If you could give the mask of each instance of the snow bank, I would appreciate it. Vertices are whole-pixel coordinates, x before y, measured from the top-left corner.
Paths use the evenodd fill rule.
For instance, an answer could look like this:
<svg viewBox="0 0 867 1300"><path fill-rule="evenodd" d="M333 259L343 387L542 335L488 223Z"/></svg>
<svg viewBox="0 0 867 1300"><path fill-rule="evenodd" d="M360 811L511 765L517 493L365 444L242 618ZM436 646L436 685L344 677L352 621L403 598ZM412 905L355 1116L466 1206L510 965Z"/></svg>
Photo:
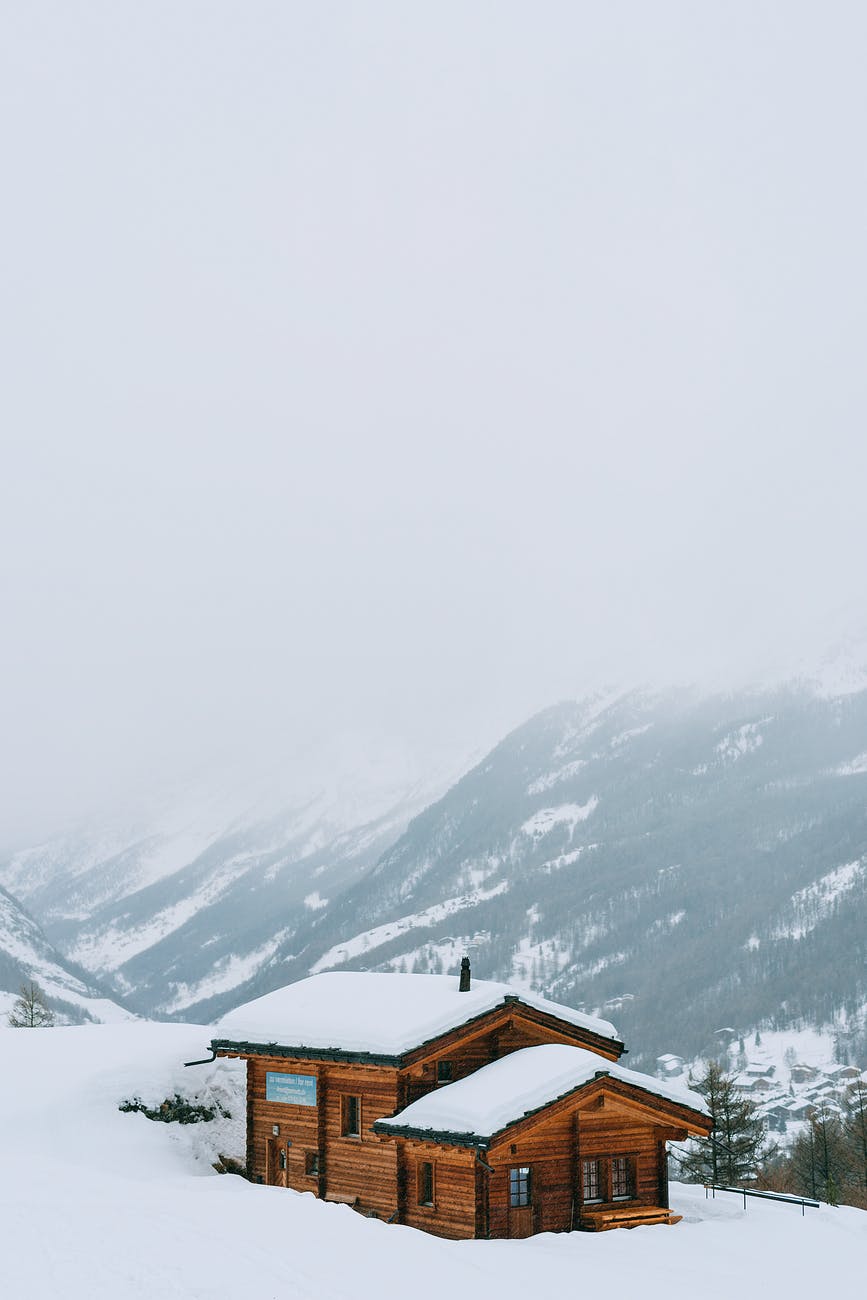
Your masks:
<svg viewBox="0 0 867 1300"><path fill-rule="evenodd" d="M514 1242L446 1242L406 1228L365 1219L344 1206L214 1173L189 1145L200 1125L184 1129L117 1112L117 1102L138 1089L156 1098L170 1093L179 1081L195 1088L206 1066L183 1071L181 1062L199 1054L204 1027L140 1024L8 1032L0 1047L0 1295L26 1300L229 1300L251 1293L283 1300L390 1300L411 1288L415 1300L469 1295L500 1300L525 1300L528 1295L566 1296L581 1292L607 1294L615 1277L618 1291L651 1300L698 1294L705 1300L730 1300L745 1289L792 1300L814 1300L819 1294L860 1294L867 1248L867 1213L844 1208L801 1211L782 1204L742 1201L730 1195L706 1201L702 1189L671 1185L673 1207L685 1220L674 1228L644 1227L630 1232L550 1235Z"/></svg>
<svg viewBox="0 0 867 1300"><path fill-rule="evenodd" d="M215 1037L223 1039L392 1055L399 1055L501 1005L507 996L518 997L523 1003L609 1039L618 1039L614 1025L501 982L473 980L470 992L459 993L457 976L388 973L328 972L294 983L231 1011L218 1022Z"/></svg>
<svg viewBox="0 0 867 1300"><path fill-rule="evenodd" d="M411 1128L424 1131L462 1133L488 1139L525 1115L587 1083L600 1071L623 1081L707 1115L708 1111L703 1097L687 1088L609 1063L593 1052L560 1044L549 1044L519 1050L480 1069L464 1079L439 1089L416 1101L389 1120L378 1121L383 1129Z"/></svg>

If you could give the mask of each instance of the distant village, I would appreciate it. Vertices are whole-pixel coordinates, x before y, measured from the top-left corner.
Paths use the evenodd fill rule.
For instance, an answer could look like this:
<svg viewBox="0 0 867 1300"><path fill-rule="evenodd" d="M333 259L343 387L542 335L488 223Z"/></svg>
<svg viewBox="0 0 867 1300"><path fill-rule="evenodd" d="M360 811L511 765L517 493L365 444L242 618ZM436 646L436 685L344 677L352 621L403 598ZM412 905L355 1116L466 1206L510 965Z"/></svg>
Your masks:
<svg viewBox="0 0 867 1300"><path fill-rule="evenodd" d="M727 1057L733 1080L739 1090L753 1102L768 1131L781 1136L784 1146L788 1146L811 1119L820 1115L843 1119L847 1109L846 1103L860 1090L867 1088L867 1069L831 1062L821 1065L804 1063L793 1046L787 1049L782 1062L769 1061L760 1041L747 1043L737 1037L735 1029L726 1027L715 1032L720 1044L720 1057ZM672 1080L686 1079L689 1073L688 1063L677 1054L667 1053L656 1058L656 1077Z"/></svg>

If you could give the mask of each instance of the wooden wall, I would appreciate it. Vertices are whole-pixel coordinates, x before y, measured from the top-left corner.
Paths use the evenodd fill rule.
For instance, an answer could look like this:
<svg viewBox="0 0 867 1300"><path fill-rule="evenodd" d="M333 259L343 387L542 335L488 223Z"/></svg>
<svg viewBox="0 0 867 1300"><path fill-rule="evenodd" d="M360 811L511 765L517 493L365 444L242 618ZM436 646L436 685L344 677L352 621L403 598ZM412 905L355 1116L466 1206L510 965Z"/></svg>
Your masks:
<svg viewBox="0 0 867 1300"><path fill-rule="evenodd" d="M268 1166L268 1145L272 1138L272 1125L280 1125L280 1142L288 1138L285 1185L299 1191L311 1191L324 1198L356 1203L361 1210L387 1218L397 1211L397 1157L394 1142L385 1143L369 1131L375 1119L395 1113L397 1097L397 1072L392 1068L281 1058L248 1057L248 1170L253 1180L274 1181ZM317 1080L317 1106L311 1107L266 1100L266 1073L270 1071L314 1075ZM342 1098L353 1094L361 1099L361 1136L342 1136ZM319 1156L319 1175L306 1173L308 1155Z"/></svg>
<svg viewBox="0 0 867 1300"><path fill-rule="evenodd" d="M437 1076L437 1061L449 1061L452 1066L452 1082L461 1079L490 1063L520 1049L555 1042L569 1041L555 1033L549 1027L525 1018L518 1010L508 1009L479 1029L461 1029L443 1038L435 1052L415 1060L401 1072L402 1088L400 1102L401 1108L441 1085Z"/></svg>
<svg viewBox="0 0 867 1300"><path fill-rule="evenodd" d="M442 1237L457 1239L473 1238L476 1234L476 1154L474 1149L450 1147L439 1144L401 1141L397 1143L401 1194L399 1221L408 1225ZM430 1206L418 1204L419 1164L428 1160L433 1166L434 1204Z"/></svg>
<svg viewBox="0 0 867 1300"><path fill-rule="evenodd" d="M488 1234L492 1237L523 1235L529 1218L529 1232L566 1231L582 1226L582 1160L598 1159L606 1165L614 1155L629 1157L633 1176L633 1195L628 1202L593 1202L593 1210L622 1205L667 1206L665 1139L686 1136L684 1131L667 1126L664 1115L655 1115L647 1108L634 1106L601 1091L591 1099L556 1108L515 1130L512 1141L502 1141L490 1150L485 1161L492 1167L487 1190ZM509 1169L526 1165L532 1169L532 1210L521 1216L510 1207Z"/></svg>
<svg viewBox="0 0 867 1300"><path fill-rule="evenodd" d="M578 1131L578 1146L580 1159L607 1158L613 1155L628 1156L632 1164L634 1183L634 1204L664 1206L667 1189L660 1187L658 1155L658 1131L656 1127L606 1098L606 1105L600 1110L582 1111L579 1116Z"/></svg>
<svg viewBox="0 0 867 1300"><path fill-rule="evenodd" d="M497 1238L525 1235L525 1226L532 1233L546 1231L568 1231L573 1225L573 1192L577 1178L575 1157L574 1118L571 1114L563 1114L538 1123L511 1142L503 1143L488 1153L487 1162L495 1171L488 1175L488 1235ZM531 1168L531 1205L528 1212L516 1215L510 1205L509 1171L512 1167L525 1165Z"/></svg>

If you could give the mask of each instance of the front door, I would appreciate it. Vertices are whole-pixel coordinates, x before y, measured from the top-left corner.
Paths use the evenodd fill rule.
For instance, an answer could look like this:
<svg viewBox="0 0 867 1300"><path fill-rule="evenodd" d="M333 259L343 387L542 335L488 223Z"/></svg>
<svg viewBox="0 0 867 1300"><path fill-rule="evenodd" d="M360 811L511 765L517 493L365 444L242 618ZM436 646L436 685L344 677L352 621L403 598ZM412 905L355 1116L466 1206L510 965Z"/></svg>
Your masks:
<svg viewBox="0 0 867 1300"><path fill-rule="evenodd" d="M533 1181L531 1168L527 1166L515 1166L509 1169L509 1238L514 1239L529 1237L534 1231Z"/></svg>
<svg viewBox="0 0 867 1300"><path fill-rule="evenodd" d="M288 1159L286 1139L272 1138L268 1142L267 1167L267 1181L269 1185L287 1187L287 1167Z"/></svg>

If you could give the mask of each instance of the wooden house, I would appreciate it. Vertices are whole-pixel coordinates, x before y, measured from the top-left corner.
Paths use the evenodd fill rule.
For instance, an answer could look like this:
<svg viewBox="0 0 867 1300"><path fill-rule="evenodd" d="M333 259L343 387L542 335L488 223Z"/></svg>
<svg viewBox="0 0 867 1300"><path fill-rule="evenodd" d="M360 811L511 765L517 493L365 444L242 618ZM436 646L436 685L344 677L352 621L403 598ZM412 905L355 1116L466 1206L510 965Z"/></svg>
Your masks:
<svg viewBox="0 0 867 1300"><path fill-rule="evenodd" d="M711 1123L697 1095L618 1065L625 1048L610 1023L496 982L472 981L466 959L460 977L366 973L325 973L285 987L227 1015L210 1045L214 1055L244 1057L247 1063L247 1165L250 1178L351 1205L369 1215L451 1237L524 1236L539 1231L668 1221L665 1141L709 1131Z"/></svg>

